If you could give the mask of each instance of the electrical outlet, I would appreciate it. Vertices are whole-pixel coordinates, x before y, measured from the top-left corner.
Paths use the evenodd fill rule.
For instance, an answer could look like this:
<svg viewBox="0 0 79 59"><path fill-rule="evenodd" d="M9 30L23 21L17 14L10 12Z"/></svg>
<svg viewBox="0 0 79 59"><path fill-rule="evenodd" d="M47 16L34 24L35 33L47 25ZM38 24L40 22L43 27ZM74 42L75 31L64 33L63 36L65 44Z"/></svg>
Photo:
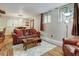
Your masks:
<svg viewBox="0 0 79 59"><path fill-rule="evenodd" d="M53 37L53 35L50 36Z"/></svg>

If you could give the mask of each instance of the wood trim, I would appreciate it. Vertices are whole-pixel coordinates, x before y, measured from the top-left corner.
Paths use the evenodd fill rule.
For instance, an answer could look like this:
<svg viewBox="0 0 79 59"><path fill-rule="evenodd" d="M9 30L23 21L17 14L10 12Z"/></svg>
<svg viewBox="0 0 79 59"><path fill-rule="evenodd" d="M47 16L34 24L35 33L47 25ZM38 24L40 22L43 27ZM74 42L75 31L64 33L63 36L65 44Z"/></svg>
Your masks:
<svg viewBox="0 0 79 59"><path fill-rule="evenodd" d="M1 15L2 14L6 14L6 12L2 10L0 10Z"/></svg>
<svg viewBox="0 0 79 59"><path fill-rule="evenodd" d="M43 19L43 14L41 14L41 19L40 23L41 21L40 26L40 30L43 31L44 31Z"/></svg>

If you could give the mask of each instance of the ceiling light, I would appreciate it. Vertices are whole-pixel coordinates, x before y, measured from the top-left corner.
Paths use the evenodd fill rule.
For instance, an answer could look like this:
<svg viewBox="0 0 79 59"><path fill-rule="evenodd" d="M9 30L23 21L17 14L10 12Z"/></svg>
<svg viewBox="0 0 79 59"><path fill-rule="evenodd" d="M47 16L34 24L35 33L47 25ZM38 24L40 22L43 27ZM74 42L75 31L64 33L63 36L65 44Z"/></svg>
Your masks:
<svg viewBox="0 0 79 59"><path fill-rule="evenodd" d="M19 15L17 16L24 16L21 14Z"/></svg>

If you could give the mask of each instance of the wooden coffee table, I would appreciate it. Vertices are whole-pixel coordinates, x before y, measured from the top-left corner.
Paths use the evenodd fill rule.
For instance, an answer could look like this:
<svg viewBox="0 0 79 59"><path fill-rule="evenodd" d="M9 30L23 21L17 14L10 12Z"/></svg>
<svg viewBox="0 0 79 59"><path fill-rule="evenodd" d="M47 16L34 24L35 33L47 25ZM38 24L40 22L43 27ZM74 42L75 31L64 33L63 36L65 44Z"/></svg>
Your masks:
<svg viewBox="0 0 79 59"><path fill-rule="evenodd" d="M23 47L25 51L28 47L29 49L29 46L33 47L38 45L39 44L40 45L39 41L41 41L41 39L37 37L31 37L33 38L29 38L23 39Z"/></svg>

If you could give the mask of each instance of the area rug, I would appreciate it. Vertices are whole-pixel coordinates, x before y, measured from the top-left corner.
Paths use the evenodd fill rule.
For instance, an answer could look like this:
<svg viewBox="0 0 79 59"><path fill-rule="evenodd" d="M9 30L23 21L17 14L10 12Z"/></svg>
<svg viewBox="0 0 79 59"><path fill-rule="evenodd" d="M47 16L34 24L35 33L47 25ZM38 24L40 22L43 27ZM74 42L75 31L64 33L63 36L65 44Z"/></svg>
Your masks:
<svg viewBox="0 0 79 59"><path fill-rule="evenodd" d="M51 50L47 52L40 56L63 56L63 54L62 47L56 47Z"/></svg>

